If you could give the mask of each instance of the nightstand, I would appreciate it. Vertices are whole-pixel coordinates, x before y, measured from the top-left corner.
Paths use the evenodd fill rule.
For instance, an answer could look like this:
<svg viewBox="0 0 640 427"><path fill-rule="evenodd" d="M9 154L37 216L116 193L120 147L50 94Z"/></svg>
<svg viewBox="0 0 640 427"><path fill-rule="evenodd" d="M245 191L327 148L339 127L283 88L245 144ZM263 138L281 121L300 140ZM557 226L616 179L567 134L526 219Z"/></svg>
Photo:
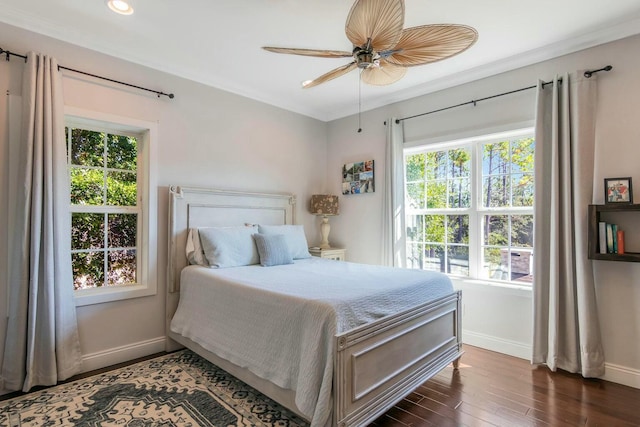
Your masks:
<svg viewBox="0 0 640 427"><path fill-rule="evenodd" d="M346 249L342 248L336 248L322 249L315 247L311 247L313 248L309 248L309 251L312 256L320 257L326 259L336 260L341 261L345 261L346 255Z"/></svg>

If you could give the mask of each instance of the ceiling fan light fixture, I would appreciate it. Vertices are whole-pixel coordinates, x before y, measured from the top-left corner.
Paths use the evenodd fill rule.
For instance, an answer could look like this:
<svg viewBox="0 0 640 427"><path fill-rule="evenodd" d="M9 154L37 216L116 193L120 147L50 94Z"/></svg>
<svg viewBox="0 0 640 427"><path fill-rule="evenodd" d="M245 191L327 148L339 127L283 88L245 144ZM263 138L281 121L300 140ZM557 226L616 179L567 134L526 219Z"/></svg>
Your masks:
<svg viewBox="0 0 640 427"><path fill-rule="evenodd" d="M132 6L130 1L120 0L107 0L106 3L107 5L113 12L124 15L129 15L133 14L134 10Z"/></svg>

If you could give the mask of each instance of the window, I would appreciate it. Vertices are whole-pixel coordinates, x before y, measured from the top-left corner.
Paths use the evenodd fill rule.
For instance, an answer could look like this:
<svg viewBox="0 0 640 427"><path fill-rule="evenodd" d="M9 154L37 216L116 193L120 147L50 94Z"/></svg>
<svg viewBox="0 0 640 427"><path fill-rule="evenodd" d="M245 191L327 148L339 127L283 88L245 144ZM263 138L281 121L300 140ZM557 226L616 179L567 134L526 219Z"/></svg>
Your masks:
<svg viewBox="0 0 640 427"><path fill-rule="evenodd" d="M531 129L498 136L489 136L431 146L422 146L405 150L405 203L407 238L407 267L439 271L458 276L524 283L530 283L532 278L533 234L533 197L534 193L533 166L535 145Z"/></svg>
<svg viewBox="0 0 640 427"><path fill-rule="evenodd" d="M156 291L155 277L149 267L155 261L156 251L146 244L152 237L150 232L156 221L150 212L155 210L150 183L155 182L150 162L151 154L151 129L147 127L131 126L130 120L122 119L116 122L87 118L85 113L84 117L68 116L65 130L70 188L71 234L70 239L74 289L78 305L89 304L152 294Z"/></svg>
<svg viewBox="0 0 640 427"><path fill-rule="evenodd" d="M106 286L135 285L138 271L138 257L140 206L138 202L138 136L118 134L75 127L65 127L66 135L70 182L70 195L72 218L72 230L71 241L74 290Z"/></svg>

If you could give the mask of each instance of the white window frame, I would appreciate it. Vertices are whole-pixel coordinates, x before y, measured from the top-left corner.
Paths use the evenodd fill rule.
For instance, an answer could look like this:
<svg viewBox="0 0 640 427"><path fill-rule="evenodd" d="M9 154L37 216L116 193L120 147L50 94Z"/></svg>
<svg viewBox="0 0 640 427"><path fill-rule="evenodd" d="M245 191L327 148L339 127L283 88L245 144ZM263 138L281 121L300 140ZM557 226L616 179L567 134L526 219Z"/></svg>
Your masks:
<svg viewBox="0 0 640 427"><path fill-rule="evenodd" d="M484 133L479 131L476 136L472 136L448 140L441 138L432 142L426 141L417 141L410 144L405 144L403 151L403 167L406 174L406 156L427 151L436 151L454 148L468 148L472 153L472 161L470 167L470 177L472 193L470 208L454 208L432 209L426 214L433 215L469 215L469 276L464 276L446 273L453 278L471 281L478 281L503 285L530 288L531 284L508 280L499 280L481 277L482 268L481 264L482 248L482 218L486 213L511 215L524 214L534 214L534 207L501 207L497 208L483 207L482 200L482 144L535 135L531 123L522 123L508 126L508 130L501 131L493 129ZM406 209L406 215L415 210Z"/></svg>
<svg viewBox="0 0 640 427"><path fill-rule="evenodd" d="M469 252L469 276L462 276L451 273L446 273L453 277L471 277L471 272L472 232L472 228L473 213L475 202L472 196L470 208L431 208L428 213L424 213L425 209L408 209L405 203L405 215L413 214L416 215L441 215L446 216L465 215L469 215L469 242L467 245ZM419 146L404 150L403 157L403 165L405 173L405 186L406 184L406 156L412 154L416 154L435 151L442 151L452 149L464 149L468 150L472 158L475 154L472 142L457 143L445 143ZM474 165L471 161L470 168L470 187L473 196L474 188ZM445 241L443 244L446 249L452 246L460 246L446 241L447 237L445 232ZM447 180L447 188L449 188L449 184Z"/></svg>
<svg viewBox="0 0 640 427"><path fill-rule="evenodd" d="M141 211L139 236L137 245L139 253L137 283L132 285L120 286L106 286L87 289L75 290L75 306L83 306L154 295L157 293L157 145L157 123L72 107L65 107L65 125L71 127L75 126L92 129L109 131L136 135L141 148L139 153L138 174L140 192L137 196ZM68 285L73 287L73 282Z"/></svg>

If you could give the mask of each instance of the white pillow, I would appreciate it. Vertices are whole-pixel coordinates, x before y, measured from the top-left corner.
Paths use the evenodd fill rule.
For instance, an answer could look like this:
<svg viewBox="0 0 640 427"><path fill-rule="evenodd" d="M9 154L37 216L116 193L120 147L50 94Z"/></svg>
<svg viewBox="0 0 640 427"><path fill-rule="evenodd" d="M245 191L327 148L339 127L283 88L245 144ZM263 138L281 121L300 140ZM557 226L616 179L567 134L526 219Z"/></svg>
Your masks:
<svg viewBox="0 0 640 427"><path fill-rule="evenodd" d="M186 255L188 260L190 264L194 265L198 265L207 266L209 265L205 256L201 243L198 228L190 228L188 233L186 245Z"/></svg>
<svg viewBox="0 0 640 427"><path fill-rule="evenodd" d="M259 231L263 234L283 234L293 259L301 259L310 258L311 256L308 250L308 244L304 233L304 229L302 225L259 225Z"/></svg>
<svg viewBox="0 0 640 427"><path fill-rule="evenodd" d="M235 227L208 227L199 229L200 240L209 266L219 268L242 266L257 264L259 263L259 255L252 235L258 232L257 226L237 226Z"/></svg>

